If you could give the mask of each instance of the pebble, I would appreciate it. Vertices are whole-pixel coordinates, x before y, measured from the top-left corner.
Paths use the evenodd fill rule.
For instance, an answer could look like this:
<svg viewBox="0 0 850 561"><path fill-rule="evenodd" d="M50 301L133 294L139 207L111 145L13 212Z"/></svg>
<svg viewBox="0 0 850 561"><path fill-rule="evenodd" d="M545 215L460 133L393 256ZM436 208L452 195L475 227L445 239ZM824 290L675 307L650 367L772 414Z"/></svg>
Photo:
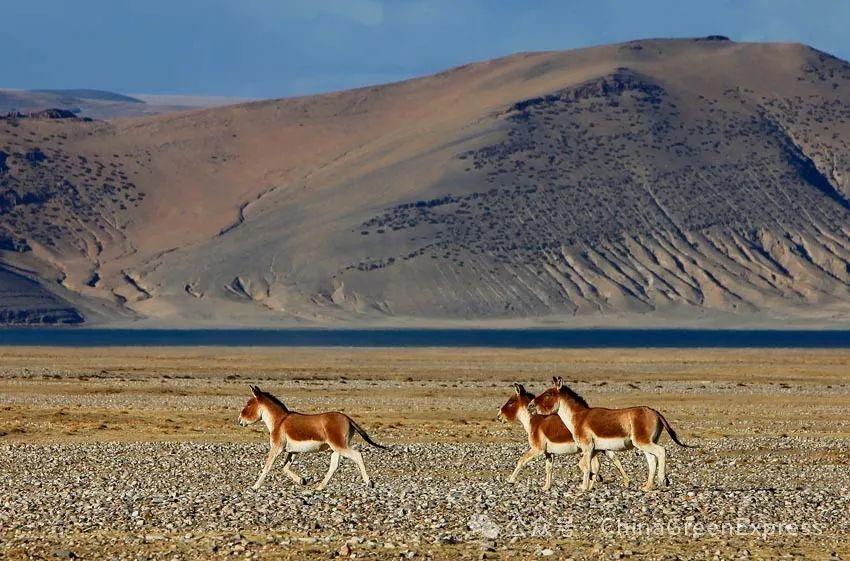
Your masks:
<svg viewBox="0 0 850 561"><path fill-rule="evenodd" d="M609 543L621 557L639 556L642 549L633 542L618 544L619 532L631 540L644 539L639 526L671 523L693 527L744 521L756 532L770 524L804 522L818 526L825 544L834 543L850 533L850 470L838 460L788 462L804 450L811 457L834 457L833 451L846 449L848 443L839 439L788 437L780 441L764 436L736 439L701 440L699 450L684 450L667 443L671 487L646 494L637 489L647 474L644 459L634 454L621 454L621 460L633 479L630 488L623 488L612 467L602 460L604 481L588 493L577 491L576 458L556 457L554 489L545 495L538 489L543 482L543 462L529 463L514 487L504 482L524 448L522 444L446 443L413 444L384 451L360 447L376 488L365 488L353 463L343 460L326 490L320 492L292 484L277 464L260 490L250 490L267 451L263 444L160 442L156 443L0 444L0 526L3 530L0 555L16 548L66 560L82 556L79 542L104 548L103 558L136 559L135 552L162 551L161 559L184 558L183 549L218 556L256 556L285 547L318 547L341 557L370 555L422 558L421 544L435 544L435 549L468 546L479 554L492 554L505 547L554 556L552 544L579 536L594 546L587 549L602 557ZM319 482L327 467L327 454L298 456L291 469ZM757 556L739 541L724 545L743 558ZM728 456L755 452L733 466ZM719 543L703 552L712 556Z"/></svg>

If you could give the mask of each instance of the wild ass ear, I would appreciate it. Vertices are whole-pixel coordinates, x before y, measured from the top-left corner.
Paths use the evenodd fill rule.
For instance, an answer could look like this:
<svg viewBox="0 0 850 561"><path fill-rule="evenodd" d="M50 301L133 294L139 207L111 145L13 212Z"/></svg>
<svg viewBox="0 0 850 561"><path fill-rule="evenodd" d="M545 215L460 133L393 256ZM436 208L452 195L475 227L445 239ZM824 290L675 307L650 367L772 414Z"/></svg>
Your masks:
<svg viewBox="0 0 850 561"><path fill-rule="evenodd" d="M251 385L249 386L251 390L253 395L256 397L261 393L261 391L259 387L254 385Z"/></svg>
<svg viewBox="0 0 850 561"><path fill-rule="evenodd" d="M563 385L563 381L561 377L559 376L555 376L557 377L553 377L553 383L555 388L560 389Z"/></svg>
<svg viewBox="0 0 850 561"><path fill-rule="evenodd" d="M517 383L514 383L513 386L517 395L520 395L524 393L524 388L521 384Z"/></svg>

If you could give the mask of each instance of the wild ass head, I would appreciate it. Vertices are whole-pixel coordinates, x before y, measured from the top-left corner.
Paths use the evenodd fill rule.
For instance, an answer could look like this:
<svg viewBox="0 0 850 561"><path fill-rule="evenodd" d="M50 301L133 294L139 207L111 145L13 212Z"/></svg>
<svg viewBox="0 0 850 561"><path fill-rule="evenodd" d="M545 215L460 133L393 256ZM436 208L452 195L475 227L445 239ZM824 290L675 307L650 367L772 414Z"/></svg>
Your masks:
<svg viewBox="0 0 850 561"><path fill-rule="evenodd" d="M559 394L559 390L563 385L561 377L553 377L553 386L537 396L528 405L529 410L533 413L548 415L557 413L560 406Z"/></svg>
<svg viewBox="0 0 850 561"><path fill-rule="evenodd" d="M514 383L513 385L515 392L500 409L496 419L503 421L509 421L511 422L516 421L521 410L527 409L529 403L534 399L534 395L529 392L519 383Z"/></svg>
<svg viewBox="0 0 850 561"><path fill-rule="evenodd" d="M239 416L238 421L241 426L247 426L257 422L262 418L263 409L261 401L263 393L258 386L252 385L250 387L252 393L252 397L247 402L243 408Z"/></svg>
<svg viewBox="0 0 850 561"><path fill-rule="evenodd" d="M553 414L558 412L562 403L571 409L578 408L585 408L589 407L586 401L573 390L564 383L562 377L553 377L553 386L533 399L529 405L529 410L535 413L542 414Z"/></svg>

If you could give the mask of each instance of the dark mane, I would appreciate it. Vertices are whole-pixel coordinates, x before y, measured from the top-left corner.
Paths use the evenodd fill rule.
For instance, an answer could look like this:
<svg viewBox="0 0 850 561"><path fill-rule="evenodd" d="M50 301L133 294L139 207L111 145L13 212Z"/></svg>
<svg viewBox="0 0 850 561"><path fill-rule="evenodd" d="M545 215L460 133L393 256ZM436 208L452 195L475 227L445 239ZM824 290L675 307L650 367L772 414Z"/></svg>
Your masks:
<svg viewBox="0 0 850 561"><path fill-rule="evenodd" d="M524 397L530 401L534 400L536 396L534 394L523 388L523 390L521 394L522 397Z"/></svg>
<svg viewBox="0 0 850 561"><path fill-rule="evenodd" d="M582 397L569 387L565 385L562 385L559 392L565 395L570 399L574 401L580 405L586 408L590 407L588 403Z"/></svg>
<svg viewBox="0 0 850 561"><path fill-rule="evenodd" d="M278 406L284 411L289 412L288 408L278 398L271 394L267 392L263 392L260 394L274 404Z"/></svg>

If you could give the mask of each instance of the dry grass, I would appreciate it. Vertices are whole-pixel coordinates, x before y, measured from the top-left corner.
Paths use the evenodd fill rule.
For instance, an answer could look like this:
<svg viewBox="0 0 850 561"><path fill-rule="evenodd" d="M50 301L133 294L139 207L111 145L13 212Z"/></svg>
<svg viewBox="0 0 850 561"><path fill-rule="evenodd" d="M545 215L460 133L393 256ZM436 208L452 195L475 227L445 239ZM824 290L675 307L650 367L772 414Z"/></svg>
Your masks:
<svg viewBox="0 0 850 561"><path fill-rule="evenodd" d="M847 421L850 352L804 350L570 350L414 349L92 349L0 349L2 367L0 425L3 441L30 442L187 439L198 440L241 440L258 436L238 429L233 420L247 395L247 383L258 383L301 410L341 409L364 420L387 439L405 441L513 438L512 433L492 427L495 411L509 393L508 383L518 380L539 392L555 372L577 383L592 403L609 406L647 403L661 409L687 433L696 436L810 434L841 437L850 434Z"/></svg>

